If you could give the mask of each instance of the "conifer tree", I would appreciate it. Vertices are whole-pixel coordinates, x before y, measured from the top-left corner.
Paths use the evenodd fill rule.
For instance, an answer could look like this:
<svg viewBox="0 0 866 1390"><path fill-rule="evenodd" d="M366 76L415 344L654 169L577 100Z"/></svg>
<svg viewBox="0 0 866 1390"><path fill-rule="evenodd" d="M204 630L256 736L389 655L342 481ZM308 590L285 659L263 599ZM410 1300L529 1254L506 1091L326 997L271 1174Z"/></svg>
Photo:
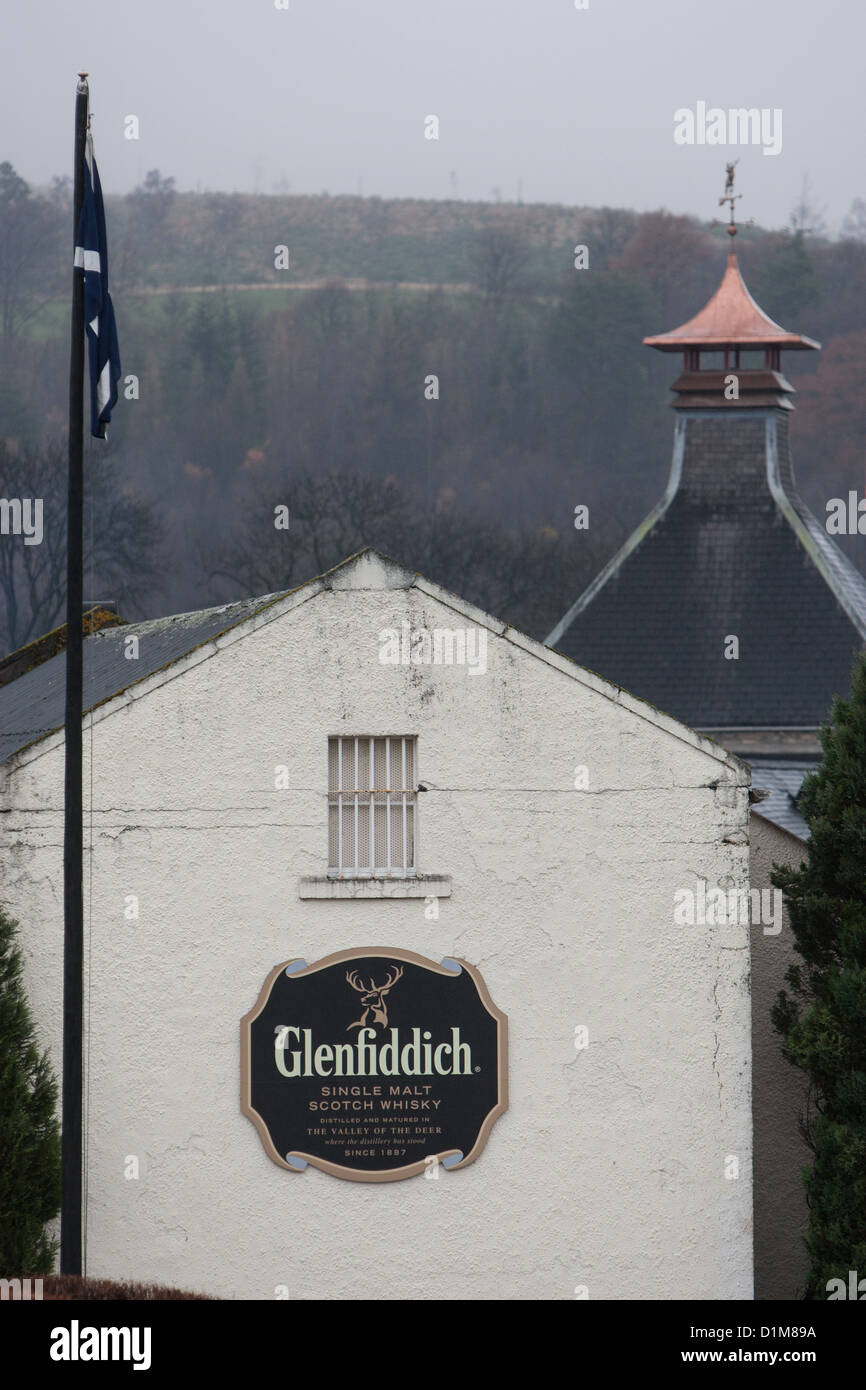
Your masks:
<svg viewBox="0 0 866 1390"><path fill-rule="evenodd" d="M15 942L17 927L0 909L0 1277L12 1278L52 1272L57 1242L46 1234L45 1225L56 1216L60 1205L60 1133L56 1113L58 1089L46 1054L40 1054L35 1041L34 1026L23 986L21 953Z"/></svg>
<svg viewBox="0 0 866 1390"><path fill-rule="evenodd" d="M798 867L776 868L771 881L785 893L798 960L785 975L792 993L781 991L772 1012L773 1024L783 1040L783 1055L809 1077L809 1101L805 1132L814 1156L812 1167L803 1173L810 1213L806 1243L810 1259L806 1298L827 1299L830 1279L848 1280L849 1270L866 1278L866 659L860 658L855 668L849 700L835 700L828 725L822 729L823 763L804 783L799 805L811 831L807 861Z"/></svg>

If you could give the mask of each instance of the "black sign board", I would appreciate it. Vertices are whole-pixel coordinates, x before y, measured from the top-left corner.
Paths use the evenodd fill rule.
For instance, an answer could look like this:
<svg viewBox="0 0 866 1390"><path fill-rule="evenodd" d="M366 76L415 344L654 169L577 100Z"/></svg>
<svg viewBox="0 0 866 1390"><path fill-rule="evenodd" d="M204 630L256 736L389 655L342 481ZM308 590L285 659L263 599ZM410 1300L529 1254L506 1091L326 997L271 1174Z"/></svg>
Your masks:
<svg viewBox="0 0 866 1390"><path fill-rule="evenodd" d="M241 1020L242 1111L254 1122L268 1155L281 1166L296 1172L310 1164L340 1177L360 1181L390 1181L437 1169L465 1167L480 1154L495 1119L507 1108L507 1018L494 1005L479 973L464 961L446 959L438 964L410 951L369 948L338 952L312 965L298 959L273 968L253 1009Z"/></svg>

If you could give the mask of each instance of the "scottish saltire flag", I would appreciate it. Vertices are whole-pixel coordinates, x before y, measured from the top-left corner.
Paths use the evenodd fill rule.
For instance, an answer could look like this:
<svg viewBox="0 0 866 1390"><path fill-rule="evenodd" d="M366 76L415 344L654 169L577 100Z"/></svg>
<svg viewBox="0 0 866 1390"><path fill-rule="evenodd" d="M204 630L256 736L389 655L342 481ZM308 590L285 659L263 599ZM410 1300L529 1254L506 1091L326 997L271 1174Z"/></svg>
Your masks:
<svg viewBox="0 0 866 1390"><path fill-rule="evenodd" d="M86 144L83 202L74 257L74 267L83 270L86 332L89 357L91 412L91 434L98 438L106 438L106 427L117 399L117 383L121 374L121 368L114 312L108 289L108 266L105 215L100 181L93 155L92 139L88 133Z"/></svg>

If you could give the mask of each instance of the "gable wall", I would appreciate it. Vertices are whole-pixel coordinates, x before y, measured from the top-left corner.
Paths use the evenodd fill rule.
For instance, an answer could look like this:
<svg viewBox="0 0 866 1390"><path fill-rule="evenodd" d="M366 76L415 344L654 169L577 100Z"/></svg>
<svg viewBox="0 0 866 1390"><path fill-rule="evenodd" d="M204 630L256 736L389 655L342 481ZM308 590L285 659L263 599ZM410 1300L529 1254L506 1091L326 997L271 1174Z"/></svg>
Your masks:
<svg viewBox="0 0 866 1390"><path fill-rule="evenodd" d="M284 1283L295 1297L367 1297L372 1270L380 1298L571 1298L580 1284L595 1298L750 1297L751 1291L750 1025L747 928L674 927L673 893L703 879L744 887L748 872L746 775L499 637L489 637L487 674L470 675L465 668L382 666L378 633L408 616L415 625L465 627L467 618L416 589L324 592L211 655L94 725L93 871L84 900L90 922L89 1273L178 1283L233 1297L269 1297ZM454 954L479 966L495 1003L510 1016L510 1105L473 1166L435 1181L351 1184L311 1169L296 1177L272 1164L239 1106L239 1023L275 963L364 945L408 948L435 959ZM339 733L417 733L419 745L419 869L453 878L437 922L425 919L424 899L300 901L299 876L323 874L327 860L326 737ZM40 748L6 782L3 902L24 925L28 984L43 1038L60 1066L62 899L62 748ZM138 923L123 920L129 894L141 901ZM142 1162L139 1181L123 1178L128 1154ZM290 790L274 789L275 766L288 766ZM576 1026L589 1027L590 1047L575 1051ZM574 768L589 771L589 790L574 790ZM730 1155L738 1157L740 1177L724 1178Z"/></svg>

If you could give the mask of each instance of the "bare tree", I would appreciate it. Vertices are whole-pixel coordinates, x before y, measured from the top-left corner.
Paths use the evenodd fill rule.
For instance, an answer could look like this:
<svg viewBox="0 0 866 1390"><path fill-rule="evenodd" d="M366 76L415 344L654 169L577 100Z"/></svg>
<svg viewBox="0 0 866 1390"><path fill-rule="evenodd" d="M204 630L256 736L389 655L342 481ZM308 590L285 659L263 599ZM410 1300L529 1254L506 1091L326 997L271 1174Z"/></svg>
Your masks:
<svg viewBox="0 0 866 1390"><path fill-rule="evenodd" d="M371 546L535 637L543 637L591 579L601 560L585 537L561 536L549 526L509 530L482 516L465 513L446 497L431 511L391 480L346 473L303 475L253 484L231 510L239 519L229 531L200 552L201 567L223 596L259 596L293 587L329 569L366 546ZM289 528L275 526L279 507L288 507Z"/></svg>
<svg viewBox="0 0 866 1390"><path fill-rule="evenodd" d="M326 570L369 544L390 552L396 546L408 523L405 497L391 480L341 473L318 475L304 473L279 479L254 476L232 509L241 519L222 537L199 548L200 561L208 580L228 584L229 588L253 596L288 588Z"/></svg>
<svg viewBox="0 0 866 1390"><path fill-rule="evenodd" d="M807 237L824 237L827 231L825 218L826 206L821 206L817 203L808 174L804 174L800 194L790 214L790 224L794 233Z"/></svg>
<svg viewBox="0 0 866 1390"><path fill-rule="evenodd" d="M143 183L135 188L129 196L131 202L140 209L146 220L149 230L153 230L164 220L174 201L176 194L175 179L171 177L162 177L158 168L147 172Z"/></svg>
<svg viewBox="0 0 866 1390"><path fill-rule="evenodd" d="M841 229L841 235L843 239L861 241L866 241L866 200L858 197L853 201L848 213L843 221Z"/></svg>
<svg viewBox="0 0 866 1390"><path fill-rule="evenodd" d="M478 234L473 248L472 259L479 284L489 302L495 310L499 309L507 298L520 288L529 256L527 244L516 234L502 227L489 226L482 229Z"/></svg>
<svg viewBox="0 0 866 1390"><path fill-rule="evenodd" d="M50 441L40 447L17 449L8 441L0 441L0 493L6 505L2 513L6 533L0 535L0 639L4 651L14 650L57 626L65 618L67 449L63 440ZM159 521L153 508L126 489L111 462L95 454L87 460L84 539L85 598L95 600L114 600L132 616L144 592L157 586L166 569L161 550ZM15 534L10 521L21 513L13 504L27 501L30 515L40 515L40 535Z"/></svg>

